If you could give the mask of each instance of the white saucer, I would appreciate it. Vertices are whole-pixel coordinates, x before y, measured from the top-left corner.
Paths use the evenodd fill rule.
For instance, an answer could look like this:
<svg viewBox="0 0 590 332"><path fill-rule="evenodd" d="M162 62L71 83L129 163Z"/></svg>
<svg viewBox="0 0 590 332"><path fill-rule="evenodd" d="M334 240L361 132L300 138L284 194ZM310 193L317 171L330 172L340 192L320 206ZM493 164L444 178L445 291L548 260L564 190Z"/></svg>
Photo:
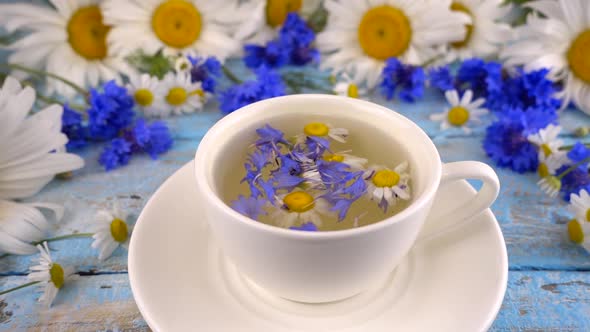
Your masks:
<svg viewBox="0 0 590 332"><path fill-rule="evenodd" d="M336 303L313 305L292 302L273 296L244 278L224 256L212 241L199 204L195 199L193 175L193 163L189 163L168 179L147 203L138 220L131 239L129 254L129 274L132 291L140 311L151 328L156 331L238 331L242 332L331 331L355 332L416 331L485 331L490 327L501 305L507 284L508 264L505 243L495 217L488 209L472 223L458 230L415 247L386 283L347 300ZM453 220L436 220L436 216L474 195L474 189L464 180L441 188L433 208L433 214L422 231L427 234L445 225L453 225Z"/></svg>

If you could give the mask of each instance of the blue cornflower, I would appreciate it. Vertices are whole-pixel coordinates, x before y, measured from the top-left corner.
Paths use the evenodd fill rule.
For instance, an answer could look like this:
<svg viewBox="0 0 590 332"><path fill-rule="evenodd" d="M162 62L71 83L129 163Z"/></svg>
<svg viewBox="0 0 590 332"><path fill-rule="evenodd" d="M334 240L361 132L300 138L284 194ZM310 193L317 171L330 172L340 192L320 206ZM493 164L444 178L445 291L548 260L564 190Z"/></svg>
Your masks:
<svg viewBox="0 0 590 332"><path fill-rule="evenodd" d="M62 122L62 131L68 138L68 142L65 147L69 150L85 147L88 143L86 139L86 132L87 128L82 124L82 115L79 113L73 110L65 103L63 107Z"/></svg>
<svg viewBox="0 0 590 332"><path fill-rule="evenodd" d="M107 140L116 137L120 131L131 124L134 115L133 111L134 101L132 97L128 94L127 89L119 85L113 80L104 84L101 92L91 88L89 101L91 106L88 111L89 122L88 120L89 138L97 140Z"/></svg>
<svg viewBox="0 0 590 332"><path fill-rule="evenodd" d="M490 93L495 92L499 92L502 88L502 67L500 63L491 61L487 62L479 58L474 58L463 61L457 73L457 79L460 84L460 87L464 90L471 89L474 93L475 97L479 98L480 97L487 98Z"/></svg>
<svg viewBox="0 0 590 332"><path fill-rule="evenodd" d="M317 231L318 229L316 225L312 222L306 222L308 223L304 223L300 226L292 226L288 228L294 230L307 231Z"/></svg>
<svg viewBox="0 0 590 332"><path fill-rule="evenodd" d="M429 82L430 82L430 86L438 89L444 92L455 89L453 77L452 76L449 67L446 65L430 69L428 72Z"/></svg>
<svg viewBox="0 0 590 332"><path fill-rule="evenodd" d="M268 149L264 151L274 150L278 152L278 144L280 143L285 144L289 144L284 137L284 133L280 130L274 128L268 124L264 125L266 126L256 129L256 132L259 137L255 142L256 146L260 149L264 147L271 147Z"/></svg>
<svg viewBox="0 0 590 332"><path fill-rule="evenodd" d="M380 86L382 95L390 101L393 97L399 88L398 97L407 102L413 102L418 98L422 97L424 90L425 77L423 69L421 67L410 65L404 65L396 58L393 57L388 59L382 73L382 80Z"/></svg>
<svg viewBox="0 0 590 332"><path fill-rule="evenodd" d="M231 204L232 208L238 212L252 219L256 220L262 215L266 215L267 213L264 209L265 205L267 204L267 200L250 197L245 197L242 195L240 195L237 200L233 201Z"/></svg>
<svg viewBox="0 0 590 332"><path fill-rule="evenodd" d="M109 171L119 167L127 164L131 158L132 150L132 146L129 142L122 138L114 138L104 149L99 158L99 163L104 167L106 171Z"/></svg>
<svg viewBox="0 0 590 332"><path fill-rule="evenodd" d="M555 110L560 108L561 104L560 100L554 97L557 92L556 84L547 78L549 70L543 69L526 73L522 69L518 69L517 75L508 78L504 81L502 90L492 91L487 101L486 106L494 111L502 111L508 108Z"/></svg>
<svg viewBox="0 0 590 332"><path fill-rule="evenodd" d="M140 119L136 121L135 125L131 130L131 134L134 142L133 147L134 150L144 151L149 154L152 159L157 159L158 155L165 153L172 147L173 141L168 127L164 121L157 121L147 125L144 119Z"/></svg>
<svg viewBox="0 0 590 332"><path fill-rule="evenodd" d="M261 100L283 95L285 94L285 86L279 74L262 66L256 72L256 80L247 81L239 85L235 85L222 92L219 96L220 108L224 113L230 113L242 107Z"/></svg>
<svg viewBox="0 0 590 332"><path fill-rule="evenodd" d="M574 146L572 148L567 154L567 156L572 162L576 163L581 162L586 159L590 157L590 149L584 144L580 142L576 142Z"/></svg>
<svg viewBox="0 0 590 332"><path fill-rule="evenodd" d="M579 194L583 190L590 191L590 175L588 172L588 164L584 164L575 167L565 175L561 179L561 187L560 191L564 200L570 202L570 194ZM571 166L564 165L556 171L556 177L568 170Z"/></svg>
<svg viewBox="0 0 590 332"><path fill-rule="evenodd" d="M289 13L282 27L279 32L279 43L289 50L290 64L300 66L304 65L312 61L319 61L319 51L311 46L316 37L314 31L308 26L307 22L300 17L297 13Z"/></svg>
<svg viewBox="0 0 590 332"><path fill-rule="evenodd" d="M527 136L536 132L542 128L536 127L532 127L530 119L534 114L517 110L512 110L490 125L487 129L483 144L484 149L489 157L500 167L508 167L520 173L537 170L538 166L538 154L536 146L527 140Z"/></svg>
<svg viewBox="0 0 590 332"><path fill-rule="evenodd" d="M214 93L215 91L217 81L215 80L221 76L222 68L221 63L214 57L201 58L197 57L193 57L189 56L188 58L192 65L190 72L192 82L201 82L203 90L207 92Z"/></svg>
<svg viewBox="0 0 590 332"><path fill-rule="evenodd" d="M330 151L330 141L324 138L316 136L306 136L306 142L308 149L308 155L307 155L310 159L315 160L319 158L325 151Z"/></svg>
<svg viewBox="0 0 590 332"><path fill-rule="evenodd" d="M263 65L267 66L269 68L277 68L288 64L290 60L290 49L282 45L279 41L274 40L268 42L265 47L252 44L248 44L244 46L244 62L248 68L257 68Z"/></svg>

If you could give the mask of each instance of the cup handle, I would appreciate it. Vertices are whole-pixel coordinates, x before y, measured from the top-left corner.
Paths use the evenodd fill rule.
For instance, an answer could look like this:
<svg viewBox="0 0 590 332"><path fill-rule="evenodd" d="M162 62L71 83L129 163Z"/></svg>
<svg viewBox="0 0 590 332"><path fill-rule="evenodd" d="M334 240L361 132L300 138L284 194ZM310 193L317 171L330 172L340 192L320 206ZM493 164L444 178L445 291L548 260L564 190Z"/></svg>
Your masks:
<svg viewBox="0 0 590 332"><path fill-rule="evenodd" d="M499 180L497 175L491 167L481 162L473 161L462 161L442 164L442 174L440 186L453 181L467 179L481 180L484 184L474 197L465 202L458 207L436 218L439 219L452 218L457 221L453 225L437 231L431 234L427 234L418 238L419 243L425 242L454 231L461 228L473 220L473 217L478 215L491 206L498 196L500 188Z"/></svg>

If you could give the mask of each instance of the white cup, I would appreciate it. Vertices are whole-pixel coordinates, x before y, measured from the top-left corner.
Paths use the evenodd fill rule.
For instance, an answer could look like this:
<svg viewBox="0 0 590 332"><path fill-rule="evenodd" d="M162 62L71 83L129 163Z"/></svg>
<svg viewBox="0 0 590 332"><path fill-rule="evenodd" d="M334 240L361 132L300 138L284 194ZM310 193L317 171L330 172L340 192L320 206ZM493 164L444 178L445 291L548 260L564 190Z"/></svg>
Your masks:
<svg viewBox="0 0 590 332"><path fill-rule="evenodd" d="M494 171L486 164L474 161L465 161L443 164L432 141L416 124L396 112L376 104L356 99L329 95L290 95L266 100L248 105L223 118L210 129L200 143L195 158L195 172L197 189L205 217L216 240L224 253L246 277L261 287L278 296L299 302L318 303L335 301L353 296L385 280L415 243L418 234L429 213L438 188L447 182L462 179L475 179L483 181L483 185L475 197L442 218L453 218L458 223L469 220L490 206L495 200L499 191L499 181ZM242 172L243 164L236 156L245 156L246 148L256 140L255 129L268 124L282 130L286 128L301 130L304 124L313 121L329 122L336 127L347 127L350 132L350 138L364 141L368 148L381 149L386 160L388 154L402 156L409 161L413 197L410 205L399 213L382 221L362 227L338 231L308 232L284 229L257 222L235 211L222 200L221 188L225 188L227 181L240 181L235 175Z"/></svg>

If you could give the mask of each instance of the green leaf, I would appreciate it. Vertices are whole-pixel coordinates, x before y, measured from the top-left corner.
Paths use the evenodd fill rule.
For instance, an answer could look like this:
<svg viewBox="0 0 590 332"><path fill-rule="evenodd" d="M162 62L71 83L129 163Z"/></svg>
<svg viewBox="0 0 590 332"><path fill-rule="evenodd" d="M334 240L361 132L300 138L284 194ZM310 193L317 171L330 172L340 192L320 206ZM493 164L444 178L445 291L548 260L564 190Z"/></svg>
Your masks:
<svg viewBox="0 0 590 332"><path fill-rule="evenodd" d="M307 24L308 22L309 27L316 33L317 33L321 32L324 28L327 22L328 13L326 9L324 7L322 3L312 14L309 18Z"/></svg>
<svg viewBox="0 0 590 332"><path fill-rule="evenodd" d="M173 69L173 63L171 59L165 55L160 51L153 55L148 55L144 53L141 50L137 52L127 57L126 56L126 61L132 66L142 73L146 73L159 78L159 79L163 79L164 75Z"/></svg>

